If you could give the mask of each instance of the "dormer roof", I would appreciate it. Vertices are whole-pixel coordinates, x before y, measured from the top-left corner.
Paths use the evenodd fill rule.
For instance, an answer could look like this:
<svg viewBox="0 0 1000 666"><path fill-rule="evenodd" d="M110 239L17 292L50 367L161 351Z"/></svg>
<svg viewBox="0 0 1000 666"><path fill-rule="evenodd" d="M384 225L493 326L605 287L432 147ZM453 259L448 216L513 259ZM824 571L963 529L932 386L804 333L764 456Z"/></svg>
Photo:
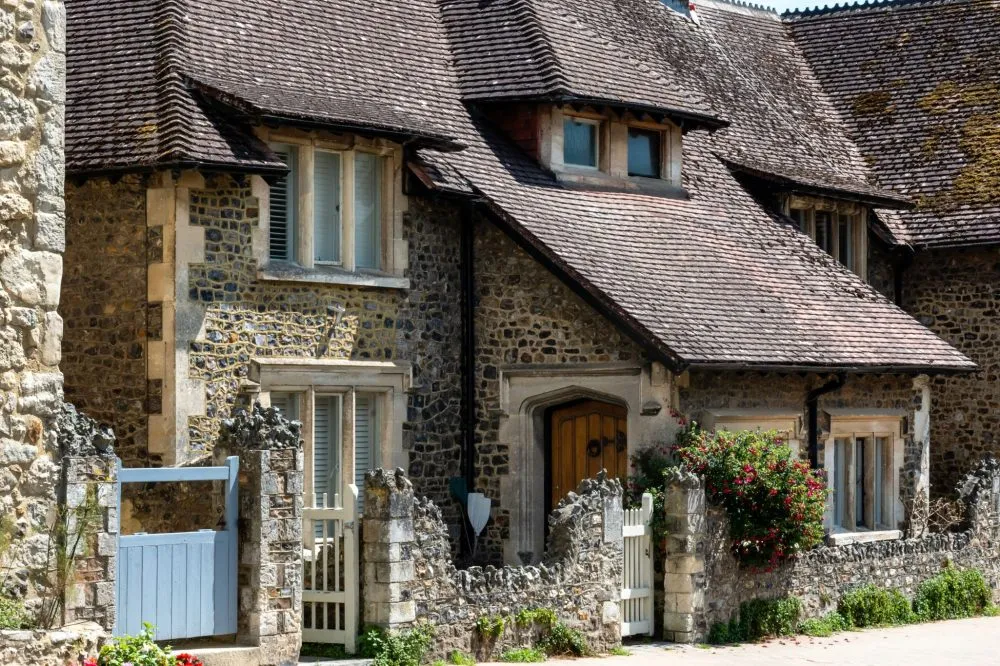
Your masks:
<svg viewBox="0 0 1000 666"><path fill-rule="evenodd" d="M453 53L462 98L468 102L539 101L589 104L665 115L683 125L715 129L727 124L698 88L674 71L679 64L660 58L654 49L622 37L628 35L627 16L618 10L612 0L591 0L585 4L555 0L441 0L440 8Z"/></svg>

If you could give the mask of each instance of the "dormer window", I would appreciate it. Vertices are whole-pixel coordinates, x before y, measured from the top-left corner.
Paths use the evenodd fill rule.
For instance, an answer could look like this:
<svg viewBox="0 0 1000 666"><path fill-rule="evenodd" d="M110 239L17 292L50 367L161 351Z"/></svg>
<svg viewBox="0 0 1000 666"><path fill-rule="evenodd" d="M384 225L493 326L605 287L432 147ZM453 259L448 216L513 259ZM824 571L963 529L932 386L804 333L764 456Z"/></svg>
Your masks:
<svg viewBox="0 0 1000 666"><path fill-rule="evenodd" d="M583 188L616 189L672 196L684 196L680 186L681 130L667 119L591 106L573 107L546 107L539 111L538 156L543 165L549 168L561 182Z"/></svg>
<svg viewBox="0 0 1000 666"><path fill-rule="evenodd" d="M846 267L866 279L867 234L866 209L857 203L840 202L812 197L791 196L788 203L788 214L800 231L811 237L819 247L842 263Z"/></svg>
<svg viewBox="0 0 1000 666"><path fill-rule="evenodd" d="M567 166L589 169L598 169L600 156L600 137L601 121L594 119L565 116L563 126L563 163Z"/></svg>

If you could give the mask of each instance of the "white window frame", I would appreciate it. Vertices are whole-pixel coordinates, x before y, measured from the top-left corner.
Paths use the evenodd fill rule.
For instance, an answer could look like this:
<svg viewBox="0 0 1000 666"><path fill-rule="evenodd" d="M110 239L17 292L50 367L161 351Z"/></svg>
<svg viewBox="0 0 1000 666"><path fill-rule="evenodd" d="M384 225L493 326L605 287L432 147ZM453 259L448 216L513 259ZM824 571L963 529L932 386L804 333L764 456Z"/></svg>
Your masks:
<svg viewBox="0 0 1000 666"><path fill-rule="evenodd" d="M825 524L829 533L828 540L834 544L900 538L899 523L904 519L904 510L900 497L900 478L903 461L904 438L902 430L904 415L896 412L854 413L844 410L826 410L830 415L830 432L825 441L824 460L828 486L833 491L828 499ZM862 464L865 486L864 492L868 499L862 507L862 525L858 525L855 486L859 468L855 453L858 439L864 439L871 443L865 449L865 459ZM845 457L844 514L843 524L837 524L836 507L838 500L836 489L841 485L836 463L836 450L840 441L848 443ZM880 439L884 439L888 450L882 454L882 470L875 470L875 446ZM890 499L888 506L874 493L877 473ZM886 520L878 522L877 505L882 502Z"/></svg>
<svg viewBox="0 0 1000 666"><path fill-rule="evenodd" d="M375 395L378 431L375 437L377 448L375 453L379 466L390 468L406 467L407 461L402 446L402 425L406 418L406 393L412 381L410 365L404 363L323 359L262 358L252 361L249 379L259 385L258 401L269 407L271 392L300 394L299 416L303 425L304 455L306 462L304 491L308 500L314 493L313 477L315 400L318 395L341 395L341 436L339 493L343 493L355 480L355 444L354 417L357 394Z"/></svg>
<svg viewBox="0 0 1000 666"><path fill-rule="evenodd" d="M850 270L867 282L867 256L868 252L867 209L861 205L847 202L837 202L811 197L792 196L787 198L785 205L785 214L793 219L797 216L794 211L801 211L803 218L801 231L810 237L818 246L816 218L817 211L828 212L832 218L829 254L842 263ZM842 218L846 218L851 228L850 233L853 238L855 254L850 264L841 260L840 229Z"/></svg>
<svg viewBox="0 0 1000 666"><path fill-rule="evenodd" d="M347 274L401 275L408 264L407 245L402 238L402 215L406 209L406 199L401 187L402 147L380 140L365 140L359 137L330 140L319 138L311 134L261 130L257 133L266 143L293 146L298 150L297 196L294 219L292 260L286 261L270 258L269 187L254 187L259 202L260 226L254 239L255 253L259 266L265 269L264 279L303 279L302 274L282 272L287 264L310 272L334 267ZM315 155L319 151L341 154L341 225L340 262L316 262L314 248L315 236ZM355 252L355 157L360 153L373 154L381 159L378 210L379 267L357 267ZM374 286L408 287L408 281L404 284L393 281L384 285L375 282Z"/></svg>

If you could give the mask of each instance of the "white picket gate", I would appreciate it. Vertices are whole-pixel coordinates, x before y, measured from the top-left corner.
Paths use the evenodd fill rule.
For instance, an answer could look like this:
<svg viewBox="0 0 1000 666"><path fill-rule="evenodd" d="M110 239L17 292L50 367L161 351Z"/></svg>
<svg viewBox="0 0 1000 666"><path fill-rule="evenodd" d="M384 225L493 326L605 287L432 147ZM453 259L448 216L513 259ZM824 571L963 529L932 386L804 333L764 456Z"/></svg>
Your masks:
<svg viewBox="0 0 1000 666"><path fill-rule="evenodd" d="M653 499L651 494L645 493L642 497L641 508L625 509L623 532L624 542L624 557L623 580L621 598L621 637L636 635L652 635L654 630L653 614L654 610L654 580L652 531L650 523L653 512Z"/></svg>
<svg viewBox="0 0 1000 666"><path fill-rule="evenodd" d="M304 509L303 535L304 559L303 584L303 642L342 644L350 655L355 652L359 620L359 599L358 488L352 484L342 503L338 493L329 507L326 494L306 497L307 505Z"/></svg>

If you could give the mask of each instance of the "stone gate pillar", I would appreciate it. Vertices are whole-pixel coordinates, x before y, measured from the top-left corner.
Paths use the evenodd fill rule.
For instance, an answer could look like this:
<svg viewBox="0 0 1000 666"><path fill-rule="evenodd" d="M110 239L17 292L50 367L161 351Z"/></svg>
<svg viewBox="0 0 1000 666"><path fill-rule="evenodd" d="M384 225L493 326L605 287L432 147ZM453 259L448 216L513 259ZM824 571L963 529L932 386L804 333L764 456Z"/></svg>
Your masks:
<svg viewBox="0 0 1000 666"><path fill-rule="evenodd" d="M707 509L703 480L697 475L675 468L665 473L666 553L664 584L665 599L664 614L664 638L681 643L692 643L704 640L707 629L704 622L706 576L705 571L705 551L707 543Z"/></svg>
<svg viewBox="0 0 1000 666"><path fill-rule="evenodd" d="M286 420L277 410L255 404L251 411L242 410L224 423L220 443L215 452L216 456L238 455L240 459L239 490L238 641L258 646L261 666L293 666L297 664L302 635L302 576L303 542L302 536L304 463L300 424Z"/></svg>
<svg viewBox="0 0 1000 666"><path fill-rule="evenodd" d="M393 472L383 469L368 471L365 479L363 533L363 571L364 623L380 626L392 630L406 628L416 620L416 611L410 588L415 576L413 554L415 544L414 521L414 495L411 483L400 468Z"/></svg>

